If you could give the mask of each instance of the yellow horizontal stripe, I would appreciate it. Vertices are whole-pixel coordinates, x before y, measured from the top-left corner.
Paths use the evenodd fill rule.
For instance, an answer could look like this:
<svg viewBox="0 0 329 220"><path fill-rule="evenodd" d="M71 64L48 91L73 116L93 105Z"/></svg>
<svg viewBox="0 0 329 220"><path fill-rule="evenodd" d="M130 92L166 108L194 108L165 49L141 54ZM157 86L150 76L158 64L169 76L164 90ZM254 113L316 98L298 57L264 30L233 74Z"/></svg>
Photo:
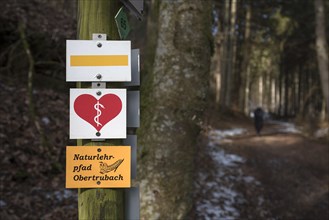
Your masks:
<svg viewBox="0 0 329 220"><path fill-rule="evenodd" d="M75 55L70 57L70 62L71 66L128 66L128 55Z"/></svg>

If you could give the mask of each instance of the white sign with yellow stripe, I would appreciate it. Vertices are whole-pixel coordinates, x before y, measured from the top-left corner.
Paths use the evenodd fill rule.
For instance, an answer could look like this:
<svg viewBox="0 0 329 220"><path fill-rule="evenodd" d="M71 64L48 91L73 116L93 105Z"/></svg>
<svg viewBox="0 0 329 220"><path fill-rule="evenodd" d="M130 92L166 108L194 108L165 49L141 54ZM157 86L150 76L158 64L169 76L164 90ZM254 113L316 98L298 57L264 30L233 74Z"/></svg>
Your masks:
<svg viewBox="0 0 329 220"><path fill-rule="evenodd" d="M131 81L131 41L114 41L80 40L67 40L66 44L66 81L108 82L122 82Z"/></svg>

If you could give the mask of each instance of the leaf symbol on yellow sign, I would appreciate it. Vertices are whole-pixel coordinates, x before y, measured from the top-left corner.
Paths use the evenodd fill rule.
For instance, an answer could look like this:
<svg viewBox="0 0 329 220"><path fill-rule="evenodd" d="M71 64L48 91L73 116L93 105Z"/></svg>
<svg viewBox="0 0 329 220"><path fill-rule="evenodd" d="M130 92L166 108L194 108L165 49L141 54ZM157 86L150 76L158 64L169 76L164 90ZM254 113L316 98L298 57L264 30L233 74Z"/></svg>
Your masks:
<svg viewBox="0 0 329 220"><path fill-rule="evenodd" d="M117 169L121 164L124 160L125 159L120 159L118 160L112 164L108 165L106 165L108 164L104 162L100 162L100 173L103 174L110 172L114 170L115 173Z"/></svg>

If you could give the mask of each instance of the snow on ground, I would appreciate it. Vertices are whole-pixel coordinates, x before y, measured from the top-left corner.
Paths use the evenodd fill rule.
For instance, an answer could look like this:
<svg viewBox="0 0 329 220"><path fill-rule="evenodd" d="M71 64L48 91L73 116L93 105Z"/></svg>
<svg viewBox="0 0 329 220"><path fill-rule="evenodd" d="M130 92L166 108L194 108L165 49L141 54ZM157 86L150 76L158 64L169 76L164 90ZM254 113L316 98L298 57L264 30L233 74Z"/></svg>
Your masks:
<svg viewBox="0 0 329 220"><path fill-rule="evenodd" d="M54 197L56 201L61 202L68 199L72 199L77 201L78 199L77 192L75 191L64 189L65 190L60 190L50 193L47 194L47 198L49 198Z"/></svg>
<svg viewBox="0 0 329 220"><path fill-rule="evenodd" d="M223 130L214 130L209 133L209 141L206 151L213 162L213 166L201 168L198 174L198 179L196 185L199 196L196 206L198 219L223 219L228 220L235 219L239 219L240 213L237 208L246 202L244 196L234 188L239 183L244 182L247 184L261 185L254 177L244 175L240 167L245 161L245 159L237 155L227 153L218 146L225 137L238 135L247 131L245 129L237 128L239 129ZM260 202L264 198L259 198Z"/></svg>
<svg viewBox="0 0 329 220"><path fill-rule="evenodd" d="M279 129L280 132L289 133L302 133L293 123L278 121L271 121L271 123L279 125L283 126L281 127L283 128ZM319 138L326 137L327 134L328 136L329 129L327 126L326 128L322 128L318 129L313 133L314 137Z"/></svg>
<svg viewBox="0 0 329 220"><path fill-rule="evenodd" d="M283 127L278 130L279 132L290 133L301 133L301 132L295 125L295 124L288 122L278 121L270 120L271 124L276 124L282 126L280 127Z"/></svg>
<svg viewBox="0 0 329 220"><path fill-rule="evenodd" d="M326 128L322 128L318 129L315 133L314 131L314 135L317 139L318 138L326 137L327 136L329 132L329 128L328 127Z"/></svg>

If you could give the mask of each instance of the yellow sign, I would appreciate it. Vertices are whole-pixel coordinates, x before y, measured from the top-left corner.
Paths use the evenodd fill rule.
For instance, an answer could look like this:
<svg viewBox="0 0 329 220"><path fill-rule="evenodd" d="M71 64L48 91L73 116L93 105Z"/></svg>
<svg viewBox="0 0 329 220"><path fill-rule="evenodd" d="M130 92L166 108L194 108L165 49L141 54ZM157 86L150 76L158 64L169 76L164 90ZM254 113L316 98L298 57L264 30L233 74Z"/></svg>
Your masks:
<svg viewBox="0 0 329 220"><path fill-rule="evenodd" d="M106 40L66 40L66 81L71 82L131 82L132 68L131 64L132 60L131 53L131 41L115 40L108 41Z"/></svg>
<svg viewBox="0 0 329 220"><path fill-rule="evenodd" d="M128 66L128 55L82 55L80 56L76 55L70 57L70 61L71 66Z"/></svg>
<svg viewBox="0 0 329 220"><path fill-rule="evenodd" d="M67 146L66 151L66 188L129 188L131 185L131 146Z"/></svg>

